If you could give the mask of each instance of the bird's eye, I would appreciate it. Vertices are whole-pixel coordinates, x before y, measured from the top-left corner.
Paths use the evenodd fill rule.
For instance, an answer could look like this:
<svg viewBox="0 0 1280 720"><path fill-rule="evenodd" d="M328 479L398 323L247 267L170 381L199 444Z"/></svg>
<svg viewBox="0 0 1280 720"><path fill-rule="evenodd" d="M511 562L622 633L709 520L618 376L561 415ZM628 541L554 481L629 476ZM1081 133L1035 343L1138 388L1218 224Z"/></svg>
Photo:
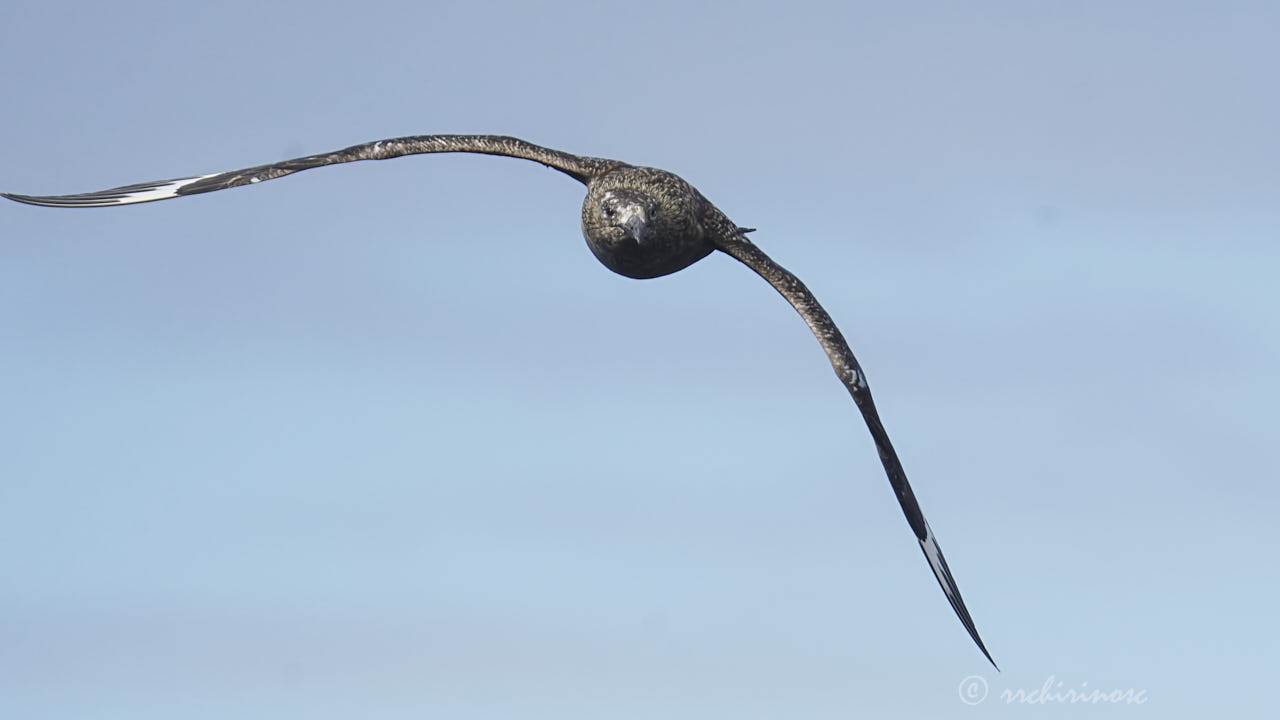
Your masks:
<svg viewBox="0 0 1280 720"><path fill-rule="evenodd" d="M612 219L616 214L615 208L611 205L604 205L602 208L602 213L605 218Z"/></svg>

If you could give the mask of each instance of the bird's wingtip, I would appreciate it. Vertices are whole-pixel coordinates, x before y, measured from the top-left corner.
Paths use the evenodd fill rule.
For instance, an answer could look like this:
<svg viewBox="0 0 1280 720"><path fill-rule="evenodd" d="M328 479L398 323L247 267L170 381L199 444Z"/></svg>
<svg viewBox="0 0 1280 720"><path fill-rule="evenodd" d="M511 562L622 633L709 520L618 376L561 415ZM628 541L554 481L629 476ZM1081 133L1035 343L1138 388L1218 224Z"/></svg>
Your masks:
<svg viewBox="0 0 1280 720"><path fill-rule="evenodd" d="M958 618L978 648L995 669L999 669L980 636L973 620L964 603L958 587L932 530L921 516L924 528L924 538L917 538L925 556L937 580Z"/></svg>
<svg viewBox="0 0 1280 720"><path fill-rule="evenodd" d="M1001 672L999 667L985 647L981 639L976 639L979 648L985 657L997 672Z"/></svg>
<svg viewBox="0 0 1280 720"><path fill-rule="evenodd" d="M21 194L2 192L0 192L0 196L9 200L25 204L34 205L39 205L38 198L31 196Z"/></svg>

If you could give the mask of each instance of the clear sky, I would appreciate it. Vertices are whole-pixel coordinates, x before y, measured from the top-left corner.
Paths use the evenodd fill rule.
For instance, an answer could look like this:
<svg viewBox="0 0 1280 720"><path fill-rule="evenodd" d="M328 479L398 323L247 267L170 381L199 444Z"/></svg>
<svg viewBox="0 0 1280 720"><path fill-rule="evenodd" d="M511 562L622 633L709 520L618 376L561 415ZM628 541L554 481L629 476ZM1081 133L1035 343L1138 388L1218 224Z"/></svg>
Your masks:
<svg viewBox="0 0 1280 720"><path fill-rule="evenodd" d="M0 716L7 718L573 718L1184 717L1272 708L1280 640L1275 612L1280 340L1280 93L1280 10L1271 2L685 3L138 3L11 3L0 26L0 190L49 195L226 170L392 136L436 132L496 133L681 173L811 287L847 334L979 628L1004 673L988 667L947 606L892 496L861 418L802 321L763 281L722 254L666 278L634 282L599 267L579 235L580 184L530 162L478 156L427 156L317 170L250 188L127 208L74 211L0 205ZM1144 704L1008 703L999 696L1048 686L1055 692L1132 690ZM989 695L971 709L959 686L979 674Z"/></svg>

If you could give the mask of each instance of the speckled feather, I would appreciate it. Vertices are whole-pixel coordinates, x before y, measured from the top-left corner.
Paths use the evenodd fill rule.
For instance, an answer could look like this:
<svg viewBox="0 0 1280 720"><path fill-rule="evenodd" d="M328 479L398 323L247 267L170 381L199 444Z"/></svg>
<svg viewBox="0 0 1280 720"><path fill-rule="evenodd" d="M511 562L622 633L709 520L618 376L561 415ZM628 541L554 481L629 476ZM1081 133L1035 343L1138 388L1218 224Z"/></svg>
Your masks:
<svg viewBox="0 0 1280 720"><path fill-rule="evenodd" d="M958 618L986 658L994 664L979 635L933 533L926 521L876 409L865 375L836 324L801 280L771 259L744 235L747 231L733 223L689 183L670 172L553 150L512 137L483 135L424 135L382 140L325 153L223 173L129 185L92 193L56 196L2 195L22 203L59 207L97 207L141 203L259 183L312 168L362 160L379 160L415 154L464 152L504 156L536 161L571 176L588 186L582 210L582 231L592 252L609 269L632 278L649 278L674 273L718 249L733 257L765 279L794 307L820 342L836 374L861 411L898 502L936 578Z"/></svg>

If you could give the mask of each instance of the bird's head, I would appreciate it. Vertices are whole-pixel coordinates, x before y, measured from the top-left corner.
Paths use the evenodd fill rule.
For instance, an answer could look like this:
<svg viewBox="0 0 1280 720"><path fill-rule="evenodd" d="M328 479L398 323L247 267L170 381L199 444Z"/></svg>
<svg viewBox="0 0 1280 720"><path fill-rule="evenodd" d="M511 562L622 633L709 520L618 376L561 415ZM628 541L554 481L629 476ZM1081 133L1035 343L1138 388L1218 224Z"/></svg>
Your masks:
<svg viewBox="0 0 1280 720"><path fill-rule="evenodd" d="M714 247L705 236L701 222L707 203L693 187L673 174L655 169L623 166L590 181L582 212L582 230L589 247L600 262L615 272L628 277L640 279L657 277L678 271L709 254Z"/></svg>

